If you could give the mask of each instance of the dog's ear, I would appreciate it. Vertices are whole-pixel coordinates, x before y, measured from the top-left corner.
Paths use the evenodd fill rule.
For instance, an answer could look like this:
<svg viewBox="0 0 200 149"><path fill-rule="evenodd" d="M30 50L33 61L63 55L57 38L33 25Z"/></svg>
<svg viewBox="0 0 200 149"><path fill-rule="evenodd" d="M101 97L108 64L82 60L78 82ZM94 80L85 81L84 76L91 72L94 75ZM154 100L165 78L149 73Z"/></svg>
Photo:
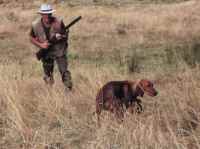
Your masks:
<svg viewBox="0 0 200 149"><path fill-rule="evenodd" d="M146 79L142 79L142 81L141 79L139 83L140 85L140 86L144 88L150 86L152 86L154 83L151 81Z"/></svg>
<svg viewBox="0 0 200 149"><path fill-rule="evenodd" d="M157 91L155 89L152 81L145 79L144 79L140 81L139 84L140 89L144 91L143 92L148 94L150 96L156 96L157 95Z"/></svg>
<svg viewBox="0 0 200 149"><path fill-rule="evenodd" d="M139 92L138 92L140 97L143 97L144 95L144 91L140 89Z"/></svg>
<svg viewBox="0 0 200 149"><path fill-rule="evenodd" d="M137 86L137 91L139 96L143 97L144 95L144 89L146 84L147 86L147 82L146 79L141 79L143 80L138 81Z"/></svg>
<svg viewBox="0 0 200 149"><path fill-rule="evenodd" d="M139 85L140 81L128 81L129 83L129 85L131 88L133 96L139 96L143 97L144 93L142 89L140 89Z"/></svg>
<svg viewBox="0 0 200 149"><path fill-rule="evenodd" d="M136 89L137 82L136 81L132 81L131 80L127 81L129 86L130 86L133 91L137 90Z"/></svg>
<svg viewBox="0 0 200 149"><path fill-rule="evenodd" d="M139 81L137 85L141 88L143 89L146 84L146 80L144 79L143 79Z"/></svg>

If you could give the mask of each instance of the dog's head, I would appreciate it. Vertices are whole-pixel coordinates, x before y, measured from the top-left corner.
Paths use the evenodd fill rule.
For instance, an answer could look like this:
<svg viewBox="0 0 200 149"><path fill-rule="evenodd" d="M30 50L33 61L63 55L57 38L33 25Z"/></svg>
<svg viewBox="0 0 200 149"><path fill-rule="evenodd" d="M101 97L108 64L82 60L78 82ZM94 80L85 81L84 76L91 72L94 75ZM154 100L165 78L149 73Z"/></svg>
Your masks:
<svg viewBox="0 0 200 149"><path fill-rule="evenodd" d="M136 86L136 88L139 92L139 96L143 97L144 94L146 94L152 97L156 96L158 93L154 87L153 83L150 81L146 79L141 79L143 80L140 80Z"/></svg>

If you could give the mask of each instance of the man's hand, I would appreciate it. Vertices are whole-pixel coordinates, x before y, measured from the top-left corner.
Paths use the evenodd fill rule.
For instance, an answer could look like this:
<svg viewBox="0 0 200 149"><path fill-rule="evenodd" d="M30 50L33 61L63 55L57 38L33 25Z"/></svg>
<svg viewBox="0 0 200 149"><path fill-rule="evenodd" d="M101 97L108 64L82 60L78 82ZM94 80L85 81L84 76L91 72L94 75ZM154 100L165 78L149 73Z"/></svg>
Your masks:
<svg viewBox="0 0 200 149"><path fill-rule="evenodd" d="M47 41L46 41L42 43L41 42L39 46L43 49L47 49L50 45L51 44Z"/></svg>
<svg viewBox="0 0 200 149"><path fill-rule="evenodd" d="M62 39L62 35L60 33L56 33L55 36L57 40L58 40Z"/></svg>
<svg viewBox="0 0 200 149"><path fill-rule="evenodd" d="M42 42L42 43L37 40L39 39L32 37L30 39L33 44L42 49L47 49L50 45L51 44L47 41Z"/></svg>
<svg viewBox="0 0 200 149"><path fill-rule="evenodd" d="M55 36L57 40L60 40L66 38L66 35L60 34L61 33L56 33Z"/></svg>

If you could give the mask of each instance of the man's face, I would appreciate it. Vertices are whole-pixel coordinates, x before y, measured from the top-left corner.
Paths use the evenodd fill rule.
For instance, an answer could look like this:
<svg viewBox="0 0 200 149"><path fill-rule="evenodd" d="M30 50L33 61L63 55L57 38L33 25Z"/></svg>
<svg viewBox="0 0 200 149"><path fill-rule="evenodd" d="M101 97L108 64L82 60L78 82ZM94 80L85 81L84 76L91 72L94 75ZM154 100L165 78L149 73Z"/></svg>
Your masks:
<svg viewBox="0 0 200 149"><path fill-rule="evenodd" d="M46 22L47 24L50 23L52 15L53 14L42 14L42 18L45 24Z"/></svg>

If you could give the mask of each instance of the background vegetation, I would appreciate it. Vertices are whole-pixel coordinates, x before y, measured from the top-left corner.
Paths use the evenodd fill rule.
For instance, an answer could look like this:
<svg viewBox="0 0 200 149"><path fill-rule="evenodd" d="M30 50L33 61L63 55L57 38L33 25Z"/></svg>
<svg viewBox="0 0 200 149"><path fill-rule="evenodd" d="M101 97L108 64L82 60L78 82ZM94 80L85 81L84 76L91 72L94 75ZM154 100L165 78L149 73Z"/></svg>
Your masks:
<svg viewBox="0 0 200 149"><path fill-rule="evenodd" d="M164 149L168 148L193 149L200 148L199 110L200 104L199 100L200 92L200 74L199 65L200 55L199 50L200 28L200 2L196 1L144 0L133 1L127 0L122 1L106 0L102 1L98 0L74 1L66 0L62 2L58 0L46 1L52 3L56 11L56 16L62 16L66 24L78 15L82 15L83 19L70 29L70 45L68 51L70 68L74 83L74 91L66 94L58 72L55 68L55 85L51 88L46 86L43 82L41 64L35 57L36 48L29 41L29 34L31 23L38 16L37 11L42 1L15 0L1 0L0 24L0 144L2 149L22 148L31 149L44 149L46 145L61 149L91 149ZM158 97L152 98L146 96L143 98L144 112L140 114L126 114L124 123L119 125L111 113L102 112L102 126L98 128L95 113L95 97L98 90L105 82L112 80L138 80L142 78L147 78L153 81L159 93Z"/></svg>

